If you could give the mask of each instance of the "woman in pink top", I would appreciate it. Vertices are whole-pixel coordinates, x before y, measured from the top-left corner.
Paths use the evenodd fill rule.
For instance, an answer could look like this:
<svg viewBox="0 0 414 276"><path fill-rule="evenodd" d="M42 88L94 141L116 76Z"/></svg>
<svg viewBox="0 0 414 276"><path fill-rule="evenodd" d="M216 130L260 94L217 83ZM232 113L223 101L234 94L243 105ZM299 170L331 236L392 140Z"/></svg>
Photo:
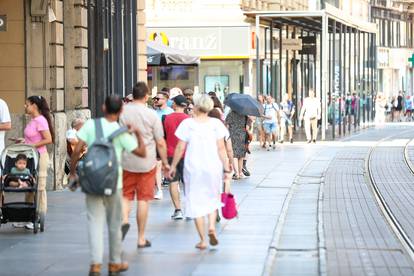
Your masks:
<svg viewBox="0 0 414 276"><path fill-rule="evenodd" d="M39 213L47 214L47 202L46 187L47 171L49 163L49 157L46 146L53 143L54 139L53 127L51 121L51 117L50 110L45 98L41 96L31 96L26 100L25 107L25 111L31 117L31 121L27 125L24 131L24 141L26 144L30 144L37 148L40 156L39 160L38 175L38 199ZM30 223L25 226L27 228L32 229L34 224ZM27 197L27 201L33 200L33 195Z"/></svg>

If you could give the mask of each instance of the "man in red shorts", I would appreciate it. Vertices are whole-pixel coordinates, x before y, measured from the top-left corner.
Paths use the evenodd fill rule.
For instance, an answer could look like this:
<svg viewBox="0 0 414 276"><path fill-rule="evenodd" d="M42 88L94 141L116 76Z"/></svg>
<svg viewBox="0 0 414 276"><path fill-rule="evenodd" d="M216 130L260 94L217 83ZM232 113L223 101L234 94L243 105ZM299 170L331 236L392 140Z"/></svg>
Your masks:
<svg viewBox="0 0 414 276"><path fill-rule="evenodd" d="M189 118L189 115L185 114L184 111L188 105L187 99L183 95L179 95L173 98L173 108L175 112L165 116L164 123L164 127L167 146L167 153L168 159L171 165L178 139L175 135L176 130L183 120ZM169 185L170 194L175 210L171 218L175 220L179 220L183 219L183 214L181 208L180 198L179 193L179 182L183 180L183 175L184 163L183 158L179 163L177 167L177 172L174 177L171 181Z"/></svg>
<svg viewBox="0 0 414 276"><path fill-rule="evenodd" d="M137 211L138 235L138 248L151 247L151 242L145 239L145 229L148 216L149 201L153 200L154 196L154 185L156 181L156 149L162 161L163 169L166 170L169 168L166 151L166 145L162 125L155 111L145 106L149 96L149 90L145 82L138 82L133 89L133 101L125 106L119 122L123 125L128 125L140 131L147 149L147 156L144 158L137 157L129 153L125 153L122 160L123 172L123 218L122 233L124 238L129 228L129 216L131 207L130 204L136 198L138 202Z"/></svg>

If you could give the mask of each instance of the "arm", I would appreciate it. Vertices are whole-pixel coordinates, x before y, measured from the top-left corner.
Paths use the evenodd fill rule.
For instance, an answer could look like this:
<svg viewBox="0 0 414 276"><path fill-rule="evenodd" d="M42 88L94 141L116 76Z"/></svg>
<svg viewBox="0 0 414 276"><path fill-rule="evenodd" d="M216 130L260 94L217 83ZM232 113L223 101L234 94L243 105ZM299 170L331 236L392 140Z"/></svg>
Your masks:
<svg viewBox="0 0 414 276"><path fill-rule="evenodd" d="M233 150L231 139L229 139L225 141L225 145L227 153L227 156L229 160L230 170L233 170L232 161L233 159L234 161Z"/></svg>
<svg viewBox="0 0 414 276"><path fill-rule="evenodd" d="M300 120L302 120L306 109L306 103L304 99L303 104L301 108L299 119Z"/></svg>
<svg viewBox="0 0 414 276"><path fill-rule="evenodd" d="M173 160L171 166L171 167L175 169L182 157L184 153L187 143L181 140L179 140L179 141L174 152L174 155Z"/></svg>
<svg viewBox="0 0 414 276"><path fill-rule="evenodd" d="M7 122L3 123L0 123L0 131L6 131L11 129L11 122Z"/></svg>
<svg viewBox="0 0 414 276"><path fill-rule="evenodd" d="M141 133L137 130L134 131L136 138L137 136L138 143L138 147L134 150L131 152L135 155L139 157L145 158L146 156L146 147L143 140Z"/></svg>
<svg viewBox="0 0 414 276"><path fill-rule="evenodd" d="M41 134L43 139L37 143L33 144L33 146L37 148L43 146L47 145L52 143L52 138L51 134L49 130L44 130L46 131L41 131Z"/></svg>
<svg viewBox="0 0 414 276"><path fill-rule="evenodd" d="M230 171L229 159L228 159L225 145L224 140L223 138L217 140L217 148L219 157L223 165L224 171L227 173L231 172Z"/></svg>
<svg viewBox="0 0 414 276"><path fill-rule="evenodd" d="M167 150L166 143L164 138L163 138L156 140L156 144L157 150L161 159L162 163L162 164L164 168L165 169L169 167L167 156Z"/></svg>
<svg viewBox="0 0 414 276"><path fill-rule="evenodd" d="M321 104L318 100L317 116L318 121L321 117Z"/></svg>

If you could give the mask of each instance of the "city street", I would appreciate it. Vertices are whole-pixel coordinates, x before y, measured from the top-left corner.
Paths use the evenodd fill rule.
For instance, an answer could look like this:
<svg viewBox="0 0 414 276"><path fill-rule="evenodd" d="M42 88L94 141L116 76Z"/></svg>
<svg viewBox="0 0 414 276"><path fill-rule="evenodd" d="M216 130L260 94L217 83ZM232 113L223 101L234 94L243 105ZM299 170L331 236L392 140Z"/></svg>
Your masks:
<svg viewBox="0 0 414 276"><path fill-rule="evenodd" d="M129 261L130 269L125 275L346 275L414 275L411 242L414 234L412 201L414 190L410 186L414 180L410 167L414 161L414 146L410 141L414 136L412 125L401 123L362 131L341 141L331 142L281 144L275 151L267 152L256 145L249 161L252 177L232 183L239 207L239 218L230 221L222 220L219 229L219 247L201 252L193 247L197 241L197 234L192 221L172 221L170 217L173 211L167 190L164 190L164 200L152 202L147 237L152 243L152 248L136 249L136 226L133 225L124 242L124 256ZM89 268L89 261L83 193L62 191L49 193L49 209L45 232L35 235L27 230L12 228L10 223L0 227L0 275L86 275Z"/></svg>

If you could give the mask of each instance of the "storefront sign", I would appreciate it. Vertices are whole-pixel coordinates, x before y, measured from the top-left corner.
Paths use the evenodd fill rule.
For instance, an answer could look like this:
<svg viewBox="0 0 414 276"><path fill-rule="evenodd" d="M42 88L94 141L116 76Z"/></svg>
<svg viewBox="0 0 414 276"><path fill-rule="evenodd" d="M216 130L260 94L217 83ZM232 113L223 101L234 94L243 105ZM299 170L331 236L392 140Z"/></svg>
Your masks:
<svg viewBox="0 0 414 276"><path fill-rule="evenodd" d="M301 39L297 39L285 38L283 39L282 40L282 50L302 50L302 41ZM278 49L280 45L280 40L276 39L274 44L276 49Z"/></svg>
<svg viewBox="0 0 414 276"><path fill-rule="evenodd" d="M231 26L227 27L146 27L149 35L148 40L159 40L163 43L167 42L170 47L187 51L191 55L199 56L207 58L213 58L241 56L247 57L249 54L251 39L251 34L249 26Z"/></svg>
<svg viewBox="0 0 414 276"><path fill-rule="evenodd" d="M7 16L5 15L0 15L0 32L6 32L7 30Z"/></svg>

